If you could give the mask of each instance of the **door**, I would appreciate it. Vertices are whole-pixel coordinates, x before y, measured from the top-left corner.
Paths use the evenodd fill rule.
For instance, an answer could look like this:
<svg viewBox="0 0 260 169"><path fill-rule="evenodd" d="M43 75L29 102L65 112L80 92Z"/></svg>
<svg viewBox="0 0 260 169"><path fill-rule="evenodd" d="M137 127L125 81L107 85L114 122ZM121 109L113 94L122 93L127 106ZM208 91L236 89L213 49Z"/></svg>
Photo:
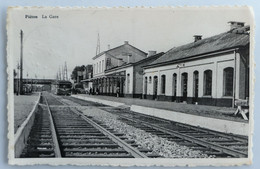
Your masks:
<svg viewBox="0 0 260 169"><path fill-rule="evenodd" d="M187 73L182 73L182 97L183 95L182 101L187 101L187 89L188 75Z"/></svg>
<svg viewBox="0 0 260 169"><path fill-rule="evenodd" d="M153 99L156 99L157 97L158 83L158 77L156 76L154 76L154 82L153 89L154 87L153 97L154 95Z"/></svg>
<svg viewBox="0 0 260 169"><path fill-rule="evenodd" d="M199 75L198 71L195 71L193 76L194 78L194 84L193 88L194 90L194 94L193 103L198 102L198 87L199 83L198 85L199 81Z"/></svg>

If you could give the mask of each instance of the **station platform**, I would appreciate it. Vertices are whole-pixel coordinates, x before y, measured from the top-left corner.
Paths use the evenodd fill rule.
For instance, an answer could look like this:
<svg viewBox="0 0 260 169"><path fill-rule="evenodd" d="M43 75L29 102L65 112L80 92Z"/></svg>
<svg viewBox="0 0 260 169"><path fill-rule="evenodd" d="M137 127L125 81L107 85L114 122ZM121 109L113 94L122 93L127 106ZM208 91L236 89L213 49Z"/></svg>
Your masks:
<svg viewBox="0 0 260 169"><path fill-rule="evenodd" d="M183 123L206 128L221 132L230 133L241 135L248 135L249 127L249 122L241 117L233 115L236 110L235 108L219 107L213 106L199 105L195 105L191 104L170 102L150 100L134 98L128 98L107 96L97 95L93 95L80 94L76 95L71 96L77 98L84 100L91 101L115 107L129 108L133 111L166 119Z"/></svg>
<svg viewBox="0 0 260 169"><path fill-rule="evenodd" d="M29 114L32 110L40 96L39 93L33 93L29 95L14 95L14 132L16 133L17 130L26 119Z"/></svg>

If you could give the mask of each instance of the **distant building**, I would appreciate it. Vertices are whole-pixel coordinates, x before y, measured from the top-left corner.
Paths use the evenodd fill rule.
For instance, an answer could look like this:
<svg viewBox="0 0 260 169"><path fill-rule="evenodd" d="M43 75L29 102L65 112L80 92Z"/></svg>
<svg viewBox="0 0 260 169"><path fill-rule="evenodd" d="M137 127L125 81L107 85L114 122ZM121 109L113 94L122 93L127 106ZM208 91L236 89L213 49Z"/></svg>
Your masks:
<svg viewBox="0 0 260 169"><path fill-rule="evenodd" d="M161 53L156 54L156 52L154 51L150 51L147 57L139 61L132 63L124 64L120 66L105 70L105 74L108 79L116 81L118 83L116 83L114 88L108 87L108 84L107 87L107 91L105 85L103 91L103 93L106 94L111 95L115 95L116 89L115 87L120 87L119 95L121 96L138 98L142 98L143 96L143 66L144 66L152 62L164 54L163 52Z"/></svg>
<svg viewBox="0 0 260 169"><path fill-rule="evenodd" d="M96 92L103 95L109 95L114 96L119 95L121 96L140 97L142 96L142 70L141 65L143 64L142 60L146 59L148 61L147 57L147 53L146 53L135 47L129 44L127 40L123 45L108 50L101 53L93 58L94 62L93 67L93 87Z"/></svg>
<svg viewBox="0 0 260 169"><path fill-rule="evenodd" d="M153 62L146 66L144 66L144 74L143 79L144 83L143 92L147 99L152 99L168 101L184 102L196 104L232 107L236 99L247 99L249 95L249 33L250 27L240 22L230 22L231 28L228 32L222 33L218 35L203 39L199 34L194 36L194 42L179 47L173 48Z"/></svg>
<svg viewBox="0 0 260 169"><path fill-rule="evenodd" d="M93 65L86 65L84 71L82 73L82 77L83 75L81 82L83 84L83 88L87 91L89 92L92 87L92 83L91 79L93 78Z"/></svg>

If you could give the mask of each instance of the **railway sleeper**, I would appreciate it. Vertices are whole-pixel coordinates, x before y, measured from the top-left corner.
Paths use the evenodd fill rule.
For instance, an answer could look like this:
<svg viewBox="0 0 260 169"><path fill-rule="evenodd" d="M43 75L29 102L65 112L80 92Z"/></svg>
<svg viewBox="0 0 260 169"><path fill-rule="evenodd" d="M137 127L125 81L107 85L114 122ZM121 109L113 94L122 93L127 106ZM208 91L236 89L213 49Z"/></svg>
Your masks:
<svg viewBox="0 0 260 169"><path fill-rule="evenodd" d="M74 142L74 143L81 144L93 143L97 144L100 143L98 144L102 143L111 144L114 142L110 140L106 140L102 139L100 140L63 140L62 143L67 144Z"/></svg>
<svg viewBox="0 0 260 169"><path fill-rule="evenodd" d="M78 154L66 154L65 157L69 157L72 158L70 157L76 158L74 157L79 158L134 158L132 155L128 154L117 154L111 155L113 154L108 155L104 154L105 155L101 154L100 155L98 154L93 154L89 155L85 154L87 155L81 154L82 155Z"/></svg>
<svg viewBox="0 0 260 169"><path fill-rule="evenodd" d="M108 139L108 137L104 135L98 136L88 135L87 137L86 135L80 136L70 136L62 135L64 136L59 136L60 139Z"/></svg>
<svg viewBox="0 0 260 169"><path fill-rule="evenodd" d="M54 146L51 144L31 144L28 146L32 147L41 149L39 148L50 149Z"/></svg>
<svg viewBox="0 0 260 169"><path fill-rule="evenodd" d="M78 147L87 148L105 148L103 147L112 148L116 148L120 147L119 145L115 144L78 144L74 143L72 144L63 144L60 146L64 147L68 147L66 148L71 147L75 147L80 148Z"/></svg>
<svg viewBox="0 0 260 169"><path fill-rule="evenodd" d="M71 137L76 136L89 136L87 135L94 136L104 136L104 134L102 133L62 133L56 132L59 133L60 136L67 136Z"/></svg>
<svg viewBox="0 0 260 169"><path fill-rule="evenodd" d="M115 149L64 149L63 152L79 152L94 153L125 153L127 152L123 149L121 148L117 148Z"/></svg>
<svg viewBox="0 0 260 169"><path fill-rule="evenodd" d="M74 131L69 131L71 130L65 131L58 131L60 130L56 131L60 134L90 134L91 133L96 134L100 132L97 130L91 130L93 131L89 130L84 130L78 131L80 130Z"/></svg>

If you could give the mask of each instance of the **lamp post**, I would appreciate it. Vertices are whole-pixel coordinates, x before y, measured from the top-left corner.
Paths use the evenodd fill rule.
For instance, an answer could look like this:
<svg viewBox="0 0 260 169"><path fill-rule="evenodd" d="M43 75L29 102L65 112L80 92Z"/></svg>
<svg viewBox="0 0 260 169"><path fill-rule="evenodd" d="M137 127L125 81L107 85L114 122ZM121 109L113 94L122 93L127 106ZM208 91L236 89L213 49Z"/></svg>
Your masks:
<svg viewBox="0 0 260 169"><path fill-rule="evenodd" d="M20 95L24 94L23 93L23 32L21 29L20 34L21 42L20 57Z"/></svg>

